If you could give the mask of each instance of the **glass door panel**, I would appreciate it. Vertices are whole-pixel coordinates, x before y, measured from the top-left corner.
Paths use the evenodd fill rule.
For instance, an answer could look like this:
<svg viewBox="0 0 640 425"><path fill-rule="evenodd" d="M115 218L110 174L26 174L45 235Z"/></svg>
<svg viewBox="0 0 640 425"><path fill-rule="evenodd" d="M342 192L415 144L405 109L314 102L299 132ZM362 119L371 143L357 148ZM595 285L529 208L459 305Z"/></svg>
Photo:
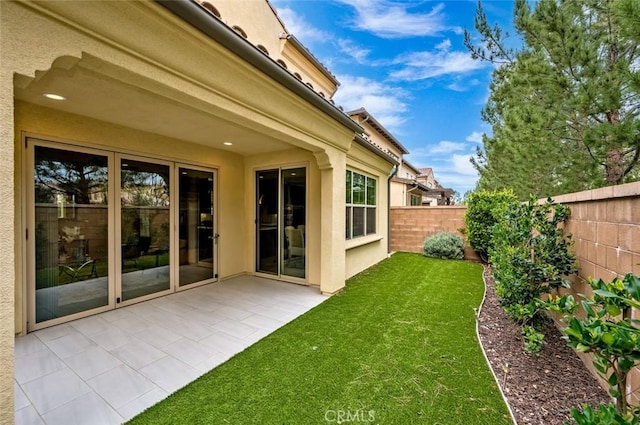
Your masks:
<svg viewBox="0 0 640 425"><path fill-rule="evenodd" d="M284 226L281 233L281 265L280 274L300 278L305 278L305 265L306 261L305 238L306 212L305 208L306 204L306 168L282 169L282 206Z"/></svg>
<svg viewBox="0 0 640 425"><path fill-rule="evenodd" d="M108 274L109 254L108 156L66 150L34 145L34 194L35 284L35 322L39 323L109 305L109 278Z"/></svg>
<svg viewBox="0 0 640 425"><path fill-rule="evenodd" d="M170 289L170 166L161 164L151 163L122 158L120 163L121 171L120 197L121 275L121 286L122 300L125 301Z"/></svg>
<svg viewBox="0 0 640 425"><path fill-rule="evenodd" d="M216 236L214 226L214 172L180 167L178 188L179 196L179 233L178 238L179 286L184 286L198 282L214 279L214 245Z"/></svg>
<svg viewBox="0 0 640 425"><path fill-rule="evenodd" d="M257 241L257 259L256 270L263 273L278 274L278 244L279 208L279 170L269 170L256 172L257 200L257 233L256 237Z"/></svg>

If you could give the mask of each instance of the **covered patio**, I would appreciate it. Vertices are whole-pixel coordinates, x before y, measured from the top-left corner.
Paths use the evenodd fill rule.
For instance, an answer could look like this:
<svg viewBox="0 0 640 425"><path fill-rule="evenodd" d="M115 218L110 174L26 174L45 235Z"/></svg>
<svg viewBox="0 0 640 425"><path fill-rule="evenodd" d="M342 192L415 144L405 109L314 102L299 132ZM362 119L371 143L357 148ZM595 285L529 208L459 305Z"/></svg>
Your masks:
<svg viewBox="0 0 640 425"><path fill-rule="evenodd" d="M248 276L241 277L207 285L37 331L15 339L15 424L118 424L134 416L327 299L315 288Z"/></svg>

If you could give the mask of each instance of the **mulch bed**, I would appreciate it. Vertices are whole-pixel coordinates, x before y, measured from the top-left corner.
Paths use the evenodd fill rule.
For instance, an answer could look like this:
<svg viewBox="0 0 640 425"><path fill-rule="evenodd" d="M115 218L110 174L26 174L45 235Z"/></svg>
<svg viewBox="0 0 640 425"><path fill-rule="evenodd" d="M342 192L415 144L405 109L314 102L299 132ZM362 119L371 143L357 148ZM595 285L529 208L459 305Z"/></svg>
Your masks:
<svg viewBox="0 0 640 425"><path fill-rule="evenodd" d="M571 408L586 402L594 407L601 403L607 403L612 400L574 352L561 337L561 333L550 321L543 330L546 344L538 356L524 353L522 339L520 335L520 326L511 322L497 300L490 268L485 267L485 278L487 289L486 298L478 319L480 339L509 403L518 424L542 424L547 425L562 424L566 421L572 421L570 414ZM505 382L504 366L507 362L509 371Z"/></svg>

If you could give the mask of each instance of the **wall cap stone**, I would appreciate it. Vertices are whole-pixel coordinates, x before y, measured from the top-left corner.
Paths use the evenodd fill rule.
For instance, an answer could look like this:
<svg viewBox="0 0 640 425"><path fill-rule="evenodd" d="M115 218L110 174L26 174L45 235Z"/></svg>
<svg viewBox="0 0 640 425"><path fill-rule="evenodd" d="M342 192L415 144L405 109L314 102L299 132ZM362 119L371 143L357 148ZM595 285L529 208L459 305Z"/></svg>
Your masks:
<svg viewBox="0 0 640 425"><path fill-rule="evenodd" d="M579 202L605 200L609 200L619 198L640 196L640 182L634 182L626 184L606 187L579 192L550 197L557 203L563 203L563 204Z"/></svg>

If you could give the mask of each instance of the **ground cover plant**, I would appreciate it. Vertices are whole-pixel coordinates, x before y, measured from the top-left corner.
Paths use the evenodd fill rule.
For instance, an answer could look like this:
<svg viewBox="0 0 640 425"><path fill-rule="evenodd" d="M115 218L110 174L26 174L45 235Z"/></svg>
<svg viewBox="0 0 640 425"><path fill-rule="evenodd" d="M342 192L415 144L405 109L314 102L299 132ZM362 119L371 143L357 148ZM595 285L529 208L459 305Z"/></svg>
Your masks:
<svg viewBox="0 0 640 425"><path fill-rule="evenodd" d="M475 309L479 306L483 295L482 266L474 263L426 258L418 254L399 253L348 280L345 290L246 350L132 420L131 424L174 424L178 423L237 424L323 424L341 421L394 424L510 424L511 420L479 346L475 332Z"/></svg>

